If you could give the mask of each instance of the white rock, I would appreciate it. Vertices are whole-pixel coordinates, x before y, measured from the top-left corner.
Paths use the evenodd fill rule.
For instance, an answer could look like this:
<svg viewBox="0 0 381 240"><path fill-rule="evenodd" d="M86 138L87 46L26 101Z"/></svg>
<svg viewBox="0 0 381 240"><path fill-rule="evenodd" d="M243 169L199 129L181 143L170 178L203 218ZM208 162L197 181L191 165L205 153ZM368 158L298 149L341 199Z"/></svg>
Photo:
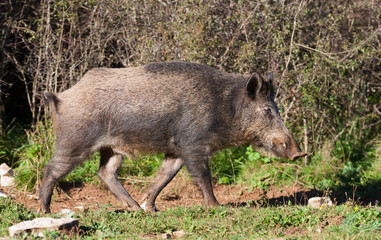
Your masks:
<svg viewBox="0 0 381 240"><path fill-rule="evenodd" d="M14 177L12 176L7 176L3 175L2 177L1 175L1 186L7 187L12 186L13 186L15 182L14 181Z"/></svg>
<svg viewBox="0 0 381 240"><path fill-rule="evenodd" d="M0 193L0 197L2 197L6 198L7 196L7 195L1 192Z"/></svg>
<svg viewBox="0 0 381 240"><path fill-rule="evenodd" d="M173 234L176 238L180 238L186 235L186 232L184 230L180 230L178 231L174 231Z"/></svg>
<svg viewBox="0 0 381 240"><path fill-rule="evenodd" d="M167 233L165 233L161 235L161 239L170 239L171 237L171 235Z"/></svg>
<svg viewBox="0 0 381 240"><path fill-rule="evenodd" d="M2 176L6 175L7 176L14 176L14 172L12 168L11 168L6 164L4 163L0 165L0 175Z"/></svg>
<svg viewBox="0 0 381 240"><path fill-rule="evenodd" d="M68 209L62 209L59 213L59 215L66 215L73 212L72 210Z"/></svg>
<svg viewBox="0 0 381 240"><path fill-rule="evenodd" d="M319 208L327 206L332 206L333 204L330 198L328 197L313 197L308 200L308 206L309 206L313 208Z"/></svg>
<svg viewBox="0 0 381 240"><path fill-rule="evenodd" d="M3 175L7 173L9 174L13 174L13 170L6 164L4 163L0 165L0 175Z"/></svg>
<svg viewBox="0 0 381 240"><path fill-rule="evenodd" d="M17 224L10 227L9 228L9 232L11 237L17 236L21 234L22 232L26 232L39 233L46 230L65 230L69 231L71 229L76 226L78 226L79 221L77 219L71 218L62 218L60 219L48 218L42 217L44 218L37 218L33 220L21 222Z"/></svg>
<svg viewBox="0 0 381 240"><path fill-rule="evenodd" d="M0 180L1 186L10 186L14 185L14 174L13 169L12 169L6 164L4 163L0 165L0 174L1 182Z"/></svg>
<svg viewBox="0 0 381 240"><path fill-rule="evenodd" d="M75 206L77 207L73 207L80 210L84 210L84 206Z"/></svg>
<svg viewBox="0 0 381 240"><path fill-rule="evenodd" d="M31 194L26 196L28 197L27 198L31 199L31 200L35 199L33 200L37 200L40 198L38 196Z"/></svg>

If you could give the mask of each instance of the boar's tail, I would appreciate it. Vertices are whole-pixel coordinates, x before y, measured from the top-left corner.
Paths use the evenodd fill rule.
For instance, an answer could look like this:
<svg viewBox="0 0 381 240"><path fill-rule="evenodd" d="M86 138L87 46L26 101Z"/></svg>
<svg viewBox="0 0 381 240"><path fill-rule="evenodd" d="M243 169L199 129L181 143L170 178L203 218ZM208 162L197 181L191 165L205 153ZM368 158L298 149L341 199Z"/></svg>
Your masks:
<svg viewBox="0 0 381 240"><path fill-rule="evenodd" d="M60 101L56 95L56 94L45 91L41 93L42 95L42 97L44 105L50 105L48 104L53 103L56 111L58 111L58 106L59 108Z"/></svg>

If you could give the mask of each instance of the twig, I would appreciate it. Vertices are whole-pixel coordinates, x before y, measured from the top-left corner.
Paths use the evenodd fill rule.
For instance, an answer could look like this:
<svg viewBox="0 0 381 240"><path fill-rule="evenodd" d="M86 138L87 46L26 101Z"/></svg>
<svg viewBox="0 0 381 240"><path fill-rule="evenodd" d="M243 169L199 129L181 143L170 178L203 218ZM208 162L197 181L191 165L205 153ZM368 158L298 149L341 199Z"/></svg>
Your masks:
<svg viewBox="0 0 381 240"><path fill-rule="evenodd" d="M129 180L139 182L147 182L151 183L155 181L143 180L136 179L123 177L118 177L118 179L127 180Z"/></svg>
<svg viewBox="0 0 381 240"><path fill-rule="evenodd" d="M373 108L374 112L379 116L381 116L381 112L378 110L377 105L374 105Z"/></svg>
<svg viewBox="0 0 381 240"><path fill-rule="evenodd" d="M360 43L357 47L347 50L339 52L333 53L329 53L316 49L313 48L299 43L293 43L296 45L303 48L319 53L327 57L331 60L338 61L340 62L346 59L352 55L350 54L352 54L364 45L376 35L381 31L381 28L379 28L373 32L369 37ZM345 53L349 53L341 59L340 60L332 56L333 55L337 55L342 54Z"/></svg>
<svg viewBox="0 0 381 240"><path fill-rule="evenodd" d="M299 180L293 176L284 171L281 170L279 171L286 175L294 179L295 181L304 186L308 186L309 185Z"/></svg>
<svg viewBox="0 0 381 240"><path fill-rule="evenodd" d="M342 61L351 56L351 54L352 54L359 49L369 41L381 31L381 27L379 28L371 34L368 38L363 41L356 47L347 51L350 52L344 57L339 61Z"/></svg>
<svg viewBox="0 0 381 240"><path fill-rule="evenodd" d="M284 163L269 163L265 165L272 165L283 166L287 166L296 167L300 169L302 169L302 167L296 164Z"/></svg>
<svg viewBox="0 0 381 240"><path fill-rule="evenodd" d="M346 129L347 128L342 128L344 129L340 132L338 133L340 134L338 134L334 137L333 142L335 142L338 138L339 136L343 134Z"/></svg>
<svg viewBox="0 0 381 240"><path fill-rule="evenodd" d="M288 68L289 63L291 58L293 47L293 41L295 33L297 21L297 18L300 12L301 12L302 6L304 2L304 0L301 0L298 9L295 15L293 25L293 29L291 37L290 46L289 56L288 57L285 68L282 74L282 78L284 76Z"/></svg>
<svg viewBox="0 0 381 240"><path fill-rule="evenodd" d="M295 45L296 45L303 48L319 53L327 57L332 60L338 61L337 59L331 56L331 55L336 54L340 54L338 53L327 53L320 50L316 49L310 47L299 43L295 43Z"/></svg>
<svg viewBox="0 0 381 240"><path fill-rule="evenodd" d="M65 196L71 200L74 199L68 195L64 190L62 187L58 186L58 187L62 192Z"/></svg>
<svg viewBox="0 0 381 240"><path fill-rule="evenodd" d="M233 175L234 185L236 183L235 178L236 180L235 174L235 170L233 162L231 157L229 157L230 162L232 167Z"/></svg>
<svg viewBox="0 0 381 240"><path fill-rule="evenodd" d="M305 148L304 150L307 154L308 150L308 136L307 132L308 133L306 120L307 119L303 118L304 130L304 148ZM304 161L305 167L307 166L308 154L303 158L305 158Z"/></svg>
<svg viewBox="0 0 381 240"><path fill-rule="evenodd" d="M284 122L287 122L288 116L288 114L290 110L293 106L296 99L295 95L294 95L289 107L287 109L285 106L285 110L283 116L284 114Z"/></svg>

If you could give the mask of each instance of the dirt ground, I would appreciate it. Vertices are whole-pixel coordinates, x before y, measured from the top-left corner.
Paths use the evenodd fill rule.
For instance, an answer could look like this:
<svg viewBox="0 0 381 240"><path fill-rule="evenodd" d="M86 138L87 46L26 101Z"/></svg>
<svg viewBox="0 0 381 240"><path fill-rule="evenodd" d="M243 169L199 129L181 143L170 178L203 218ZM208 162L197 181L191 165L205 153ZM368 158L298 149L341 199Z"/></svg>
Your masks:
<svg viewBox="0 0 381 240"><path fill-rule="evenodd" d="M267 191L256 189L250 190L250 187L237 185L224 185L214 184L214 192L220 204L238 206L242 206L247 204L272 205L277 205L285 203L299 204L304 205L308 202L308 198L314 196L320 196L316 191L305 189L298 185L290 187L284 187L280 189L274 186ZM105 205L111 204L110 209L125 209L121 203L107 188L103 183L96 182L86 184L62 183L54 190L51 207L52 212L58 212L64 209L69 209L75 211L78 209L85 209L96 210ZM198 189L187 176L183 174L179 174L160 194L156 201L156 205L159 210L163 210L181 206L186 207L203 205L203 201L202 196ZM39 207L37 198L38 194L19 191L13 188L8 188L2 187L0 191L11 196L15 199L17 203L22 203L24 206L33 211L37 211ZM146 180L128 179L123 181L123 186L138 203L142 204L142 198L149 186L152 179Z"/></svg>

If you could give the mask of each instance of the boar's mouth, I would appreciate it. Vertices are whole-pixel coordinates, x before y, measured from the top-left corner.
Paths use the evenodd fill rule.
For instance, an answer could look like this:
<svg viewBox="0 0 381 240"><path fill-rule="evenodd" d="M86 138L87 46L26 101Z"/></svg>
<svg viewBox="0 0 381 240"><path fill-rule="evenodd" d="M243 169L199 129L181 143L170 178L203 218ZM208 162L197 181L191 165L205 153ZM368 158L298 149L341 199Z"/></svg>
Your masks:
<svg viewBox="0 0 381 240"><path fill-rule="evenodd" d="M292 161L300 157L307 155L307 154L301 151L296 141L292 136L287 136L287 135L280 138L275 138L273 139L273 143L271 149L274 154L278 157L287 158L291 160Z"/></svg>

